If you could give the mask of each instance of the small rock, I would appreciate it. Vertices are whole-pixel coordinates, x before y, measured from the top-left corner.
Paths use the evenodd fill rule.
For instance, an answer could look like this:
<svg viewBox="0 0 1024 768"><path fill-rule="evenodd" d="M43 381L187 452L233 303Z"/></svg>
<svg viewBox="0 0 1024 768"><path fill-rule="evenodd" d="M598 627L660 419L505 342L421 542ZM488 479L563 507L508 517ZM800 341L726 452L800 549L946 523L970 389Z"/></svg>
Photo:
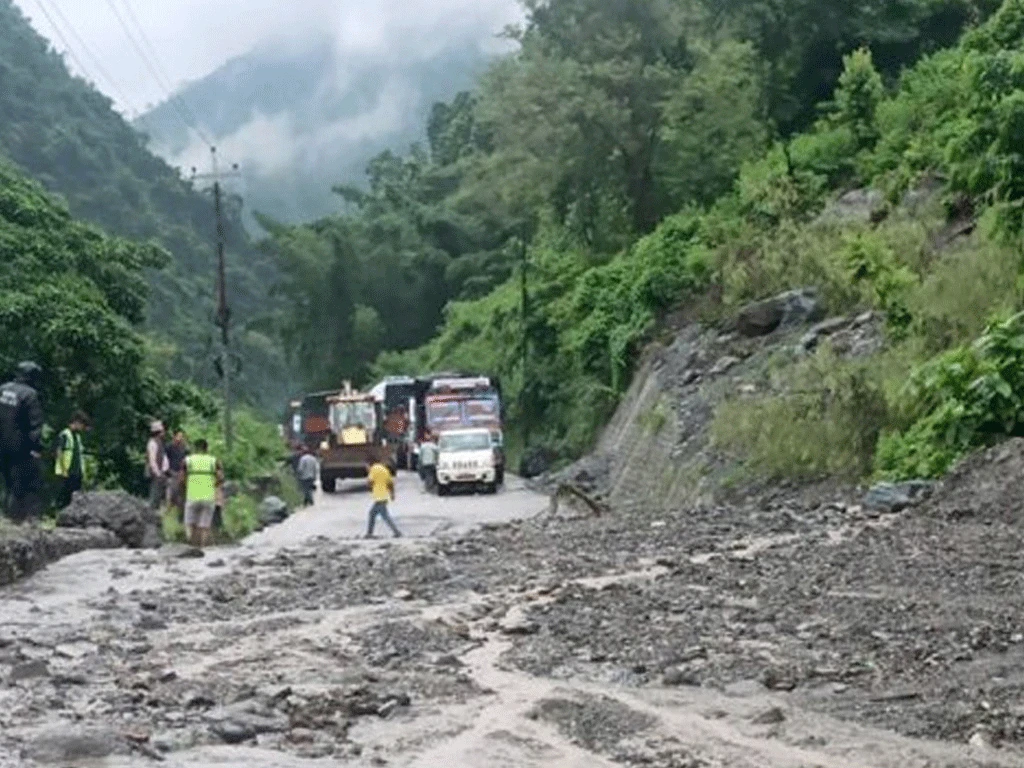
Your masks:
<svg viewBox="0 0 1024 768"><path fill-rule="evenodd" d="M869 510L892 514L903 510L916 504L926 498L935 489L935 483L928 481L909 481L901 483L882 483L872 488L863 499L864 506Z"/></svg>
<svg viewBox="0 0 1024 768"><path fill-rule="evenodd" d="M718 376L727 372L741 362L739 358L732 356L724 356L718 360L708 374L711 376Z"/></svg>
<svg viewBox="0 0 1024 768"><path fill-rule="evenodd" d="M292 743L299 744L308 744L313 742L315 738L315 733L311 730L303 728L295 728L289 733L288 738Z"/></svg>
<svg viewBox="0 0 1024 768"><path fill-rule="evenodd" d="M16 665L11 671L8 678L9 684L26 680L42 678L50 676L50 671L48 665L45 661L37 659Z"/></svg>
<svg viewBox="0 0 1024 768"><path fill-rule="evenodd" d="M510 635L529 635L534 634L539 631L539 626L534 622L529 619L524 609L518 606L514 606L506 613L504 617L499 623L499 628L503 634Z"/></svg>
<svg viewBox="0 0 1024 768"><path fill-rule="evenodd" d="M775 725L783 723L787 719L785 714L781 708L777 707L773 707L769 709L753 718L751 722L757 725Z"/></svg>
<svg viewBox="0 0 1024 768"><path fill-rule="evenodd" d="M216 723L210 728L212 732L227 744L237 745L255 739L257 734L255 730L249 724L241 723L231 720L228 720Z"/></svg>
<svg viewBox="0 0 1024 768"><path fill-rule="evenodd" d="M213 568L220 568L225 566L227 564L223 558L218 558L208 562L206 567Z"/></svg>
<svg viewBox="0 0 1024 768"><path fill-rule="evenodd" d="M394 699L390 699L381 705L377 711L377 714L383 719L387 719L399 708L400 704L398 700Z"/></svg>
<svg viewBox="0 0 1024 768"><path fill-rule="evenodd" d="M393 596L395 600L404 601L409 601L413 599L414 595L410 590L406 589L402 589L395 592Z"/></svg>
<svg viewBox="0 0 1024 768"><path fill-rule="evenodd" d="M662 680L662 684L667 687L692 686L700 686L700 676L694 668L685 667L674 667L665 671Z"/></svg>
<svg viewBox="0 0 1024 768"><path fill-rule="evenodd" d="M172 669L168 669L159 673L156 677L157 681L161 683L168 683L177 679L178 675L176 671Z"/></svg>

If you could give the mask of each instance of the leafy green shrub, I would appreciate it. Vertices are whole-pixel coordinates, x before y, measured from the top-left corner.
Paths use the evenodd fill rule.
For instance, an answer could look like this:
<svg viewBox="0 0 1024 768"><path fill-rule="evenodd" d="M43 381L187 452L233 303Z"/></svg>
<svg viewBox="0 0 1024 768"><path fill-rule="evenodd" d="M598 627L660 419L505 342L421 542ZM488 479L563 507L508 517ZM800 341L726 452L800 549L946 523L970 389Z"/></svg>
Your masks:
<svg viewBox="0 0 1024 768"><path fill-rule="evenodd" d="M887 420L887 405L880 371L864 363L841 361L826 348L813 357L796 365L780 384L781 394L726 401L717 409L712 427L712 441L716 447L742 460L746 468L756 475L774 479L783 478L805 479L832 476L855 480L870 473L878 437Z"/></svg>
<svg viewBox="0 0 1024 768"><path fill-rule="evenodd" d="M912 375L903 393L902 405L906 429L886 434L881 440L877 452L876 467L879 474L888 478L938 477L969 451L1007 435L1020 433L1024 424L1024 313L994 323L975 344L951 350L919 367Z"/></svg>

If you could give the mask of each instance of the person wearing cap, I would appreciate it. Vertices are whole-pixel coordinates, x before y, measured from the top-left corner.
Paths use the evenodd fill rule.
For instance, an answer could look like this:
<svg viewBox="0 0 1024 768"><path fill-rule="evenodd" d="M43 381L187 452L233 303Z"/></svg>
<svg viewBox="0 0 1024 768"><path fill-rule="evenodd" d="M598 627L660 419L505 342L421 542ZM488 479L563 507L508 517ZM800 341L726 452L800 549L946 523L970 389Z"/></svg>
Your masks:
<svg viewBox="0 0 1024 768"><path fill-rule="evenodd" d="M43 413L38 390L42 380L42 369L35 363L26 361L18 365L15 379L0 387L0 472L6 493L6 513L14 522L23 522L41 516L43 510L42 491L42 474L40 460L42 449Z"/></svg>
<svg viewBox="0 0 1024 768"><path fill-rule="evenodd" d="M150 438L147 444L146 455L146 476L149 482L149 501L151 508L155 511L159 511L167 498L170 465L165 446L165 429L163 423L159 421L153 421L150 426Z"/></svg>
<svg viewBox="0 0 1024 768"><path fill-rule="evenodd" d="M88 428L88 418L83 412L77 412L72 417L68 425L58 436L55 463L55 474L61 482L57 506L64 508L70 505L74 494L82 489L85 471L84 451L82 433Z"/></svg>

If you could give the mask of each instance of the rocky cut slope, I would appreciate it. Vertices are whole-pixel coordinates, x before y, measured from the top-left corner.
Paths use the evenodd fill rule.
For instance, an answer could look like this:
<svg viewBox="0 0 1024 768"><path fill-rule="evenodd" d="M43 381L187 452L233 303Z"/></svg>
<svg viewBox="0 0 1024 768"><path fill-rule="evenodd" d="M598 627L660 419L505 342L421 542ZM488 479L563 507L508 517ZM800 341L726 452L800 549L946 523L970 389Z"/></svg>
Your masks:
<svg viewBox="0 0 1024 768"><path fill-rule="evenodd" d="M812 288L788 293L747 307L723 329L707 328L696 322L675 330L671 342L649 348L627 395L601 437L593 454L552 478L555 485L569 482L615 507L642 505L658 510L680 512L711 501L737 467L711 447L711 427L717 406L730 399L758 393L773 366L790 364L808 356L825 338L841 356L863 357L879 350L883 343L883 318L872 311L851 316L825 317L827 310Z"/></svg>

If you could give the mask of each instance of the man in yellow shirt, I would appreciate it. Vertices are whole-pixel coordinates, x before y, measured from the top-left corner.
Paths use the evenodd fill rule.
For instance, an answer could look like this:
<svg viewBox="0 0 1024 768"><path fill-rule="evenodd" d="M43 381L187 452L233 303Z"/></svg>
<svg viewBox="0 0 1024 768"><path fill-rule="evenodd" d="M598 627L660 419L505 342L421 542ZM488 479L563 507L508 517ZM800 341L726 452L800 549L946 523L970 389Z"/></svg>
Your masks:
<svg viewBox="0 0 1024 768"><path fill-rule="evenodd" d="M375 528L378 517L390 528L396 538L400 538L402 535L389 514L388 503L395 499L395 490L394 477L391 471L379 456L369 469L368 482L372 492L374 503L370 510L366 539L373 539Z"/></svg>

